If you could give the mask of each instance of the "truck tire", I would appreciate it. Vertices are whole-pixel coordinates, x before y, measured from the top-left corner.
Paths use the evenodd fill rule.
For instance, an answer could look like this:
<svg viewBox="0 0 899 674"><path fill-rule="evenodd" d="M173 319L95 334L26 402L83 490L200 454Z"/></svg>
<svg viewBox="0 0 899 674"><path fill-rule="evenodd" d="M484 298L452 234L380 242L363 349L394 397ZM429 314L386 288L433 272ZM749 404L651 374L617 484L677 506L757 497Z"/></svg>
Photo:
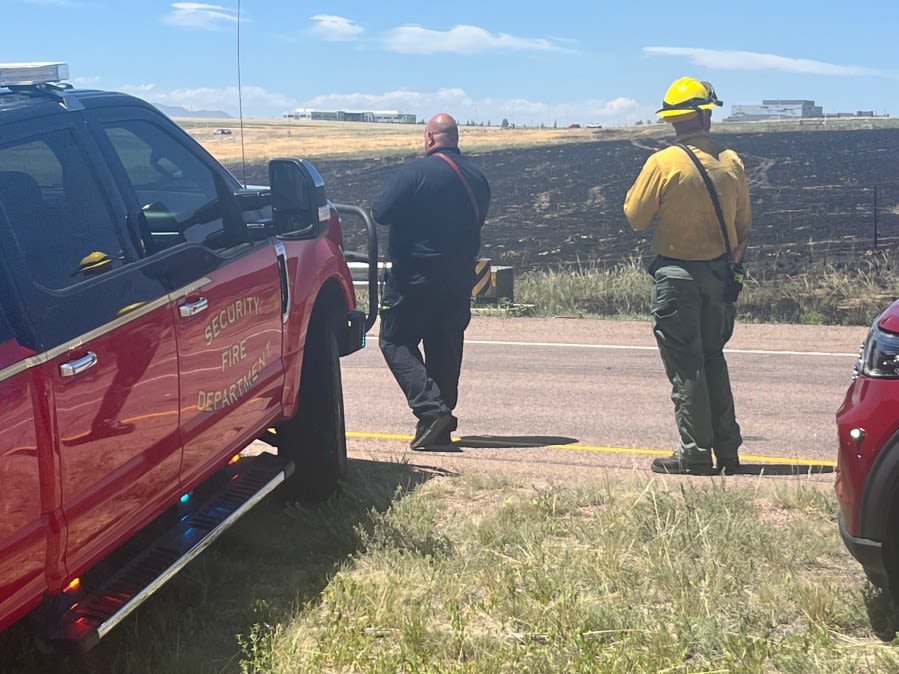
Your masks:
<svg viewBox="0 0 899 674"><path fill-rule="evenodd" d="M296 469L287 484L293 496L304 501L322 501L335 492L346 467L346 440L342 384L337 339L332 323L314 315L310 325L304 350L297 412L294 417L276 426L278 454L293 460Z"/></svg>

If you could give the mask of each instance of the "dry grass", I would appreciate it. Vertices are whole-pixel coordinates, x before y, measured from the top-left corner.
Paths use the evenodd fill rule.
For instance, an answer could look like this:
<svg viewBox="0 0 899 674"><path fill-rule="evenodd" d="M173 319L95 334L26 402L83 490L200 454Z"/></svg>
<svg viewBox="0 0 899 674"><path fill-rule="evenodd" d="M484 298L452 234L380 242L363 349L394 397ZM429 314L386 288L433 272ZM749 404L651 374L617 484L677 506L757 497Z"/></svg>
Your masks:
<svg viewBox="0 0 899 674"><path fill-rule="evenodd" d="M307 158L337 158L350 159L372 157L403 156L420 153L422 149L423 125L412 125L288 120L250 121L244 123L244 148L240 144L241 132L238 120L178 119L178 123L219 160L225 163L239 161L244 151L248 161L255 163L280 156L297 156ZM513 147L533 147L541 145L590 141L605 133L610 137L618 132L593 129L509 128L475 126L461 128L461 146L468 152L480 152ZM230 128L232 135L214 135L217 128Z"/></svg>
<svg viewBox="0 0 899 674"><path fill-rule="evenodd" d="M176 118L176 122L187 130L220 161L231 164L245 156L246 160L255 163L279 156L297 156L307 158L356 158L416 155L421 151L423 128L421 124L412 125L288 120L244 120L243 129L245 141L243 149L240 142L241 126L239 119L224 119ZM461 145L467 152L484 152L507 148L521 148L575 142L615 140L670 136L671 128L666 124L660 123L629 127L593 129L585 128L499 128L499 120L492 120L493 126L462 126L461 131ZM862 119L814 120L728 123L716 122L713 130L722 133L737 133L812 130L838 130L876 128L893 128L899 125L899 118ZM230 128L232 135L213 135L216 128Z"/></svg>
<svg viewBox="0 0 899 674"><path fill-rule="evenodd" d="M851 674L898 671L896 611L864 582L864 576L843 545L836 527L837 503L831 487L799 476L786 480L739 478L680 479L634 474L632 478L538 483L510 474L443 475L405 463L354 460L338 497L311 509L272 495L84 657L50 663L25 642L0 641L0 670L27 674L172 673L199 674L364 673L468 674L638 672L765 674Z"/></svg>

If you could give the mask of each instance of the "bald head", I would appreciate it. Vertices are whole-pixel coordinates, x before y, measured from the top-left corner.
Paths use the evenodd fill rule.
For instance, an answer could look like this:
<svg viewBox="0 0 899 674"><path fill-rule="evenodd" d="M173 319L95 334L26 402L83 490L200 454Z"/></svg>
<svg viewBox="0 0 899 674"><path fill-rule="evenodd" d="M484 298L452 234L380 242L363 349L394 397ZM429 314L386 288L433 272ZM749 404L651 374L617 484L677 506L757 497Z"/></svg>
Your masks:
<svg viewBox="0 0 899 674"><path fill-rule="evenodd" d="M425 153L437 147L450 147L454 148L458 147L459 133L456 121L453 117L446 113L441 112L433 116L427 123L425 127Z"/></svg>

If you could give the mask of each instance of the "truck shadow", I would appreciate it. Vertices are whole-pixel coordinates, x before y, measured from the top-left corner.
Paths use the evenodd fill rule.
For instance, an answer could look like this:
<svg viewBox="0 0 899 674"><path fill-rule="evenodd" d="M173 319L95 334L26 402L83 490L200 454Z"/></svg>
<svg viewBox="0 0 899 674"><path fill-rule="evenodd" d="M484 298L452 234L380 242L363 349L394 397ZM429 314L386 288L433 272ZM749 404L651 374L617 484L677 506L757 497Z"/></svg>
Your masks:
<svg viewBox="0 0 899 674"><path fill-rule="evenodd" d="M867 584L863 591L863 599L870 624L873 632L877 638L886 643L893 642L899 633L899 607L888 591Z"/></svg>
<svg viewBox="0 0 899 674"><path fill-rule="evenodd" d="M454 473L439 468L414 466L407 463L350 459L339 493L322 503L311 505L297 502L282 486L240 519L211 546L143 604L88 653L49 657L37 650L23 621L0 635L0 672L31 674L105 674L113 672L182 673L241 672L241 654L255 651L278 625L289 623L307 603L317 601L336 573L377 537L378 517L432 478ZM436 551L447 543L437 534L424 533L414 541L404 540L403 544L425 552Z"/></svg>

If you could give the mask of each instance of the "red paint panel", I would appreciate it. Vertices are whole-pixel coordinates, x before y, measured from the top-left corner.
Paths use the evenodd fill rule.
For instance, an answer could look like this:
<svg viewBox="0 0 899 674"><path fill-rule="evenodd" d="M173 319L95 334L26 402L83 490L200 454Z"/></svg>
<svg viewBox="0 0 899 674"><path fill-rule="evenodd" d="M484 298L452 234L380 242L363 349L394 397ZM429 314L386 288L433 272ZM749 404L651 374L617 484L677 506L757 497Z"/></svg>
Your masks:
<svg viewBox="0 0 899 674"><path fill-rule="evenodd" d="M275 249L272 245L262 245L208 275L210 282L173 306L178 337L182 438L184 445L184 458L181 475L186 488L219 466L233 453L262 431L266 423L280 413L283 380L282 349L282 316L279 273ZM208 303L206 309L190 317L180 316L180 305L191 305L202 300Z"/></svg>
<svg viewBox="0 0 899 674"><path fill-rule="evenodd" d="M837 494L848 530L854 535L859 535L861 502L867 478L877 457L897 430L897 418L895 412L899 407L899 384L896 380L859 377L850 386L836 415L839 441ZM863 428L865 432L864 440L858 445L850 436L850 431L855 427Z"/></svg>
<svg viewBox="0 0 899 674"><path fill-rule="evenodd" d="M4 342L0 342L0 370L19 362L26 358L35 355L35 352L22 346L16 341L12 339Z"/></svg>
<svg viewBox="0 0 899 674"><path fill-rule="evenodd" d="M63 512L68 528L66 562L70 575L80 574L154 517L177 496L181 449L178 431L177 360L170 308L165 305L106 334L87 341L45 365L47 377L53 384L58 432ZM97 365L73 377L61 377L59 366L83 356L90 351L97 355Z"/></svg>
<svg viewBox="0 0 899 674"><path fill-rule="evenodd" d="M38 447L35 429L31 380L33 375L27 371L0 381L0 448L0 628L5 627L25 610L38 601L46 586L43 571L47 545L47 533L41 517L41 500Z"/></svg>

